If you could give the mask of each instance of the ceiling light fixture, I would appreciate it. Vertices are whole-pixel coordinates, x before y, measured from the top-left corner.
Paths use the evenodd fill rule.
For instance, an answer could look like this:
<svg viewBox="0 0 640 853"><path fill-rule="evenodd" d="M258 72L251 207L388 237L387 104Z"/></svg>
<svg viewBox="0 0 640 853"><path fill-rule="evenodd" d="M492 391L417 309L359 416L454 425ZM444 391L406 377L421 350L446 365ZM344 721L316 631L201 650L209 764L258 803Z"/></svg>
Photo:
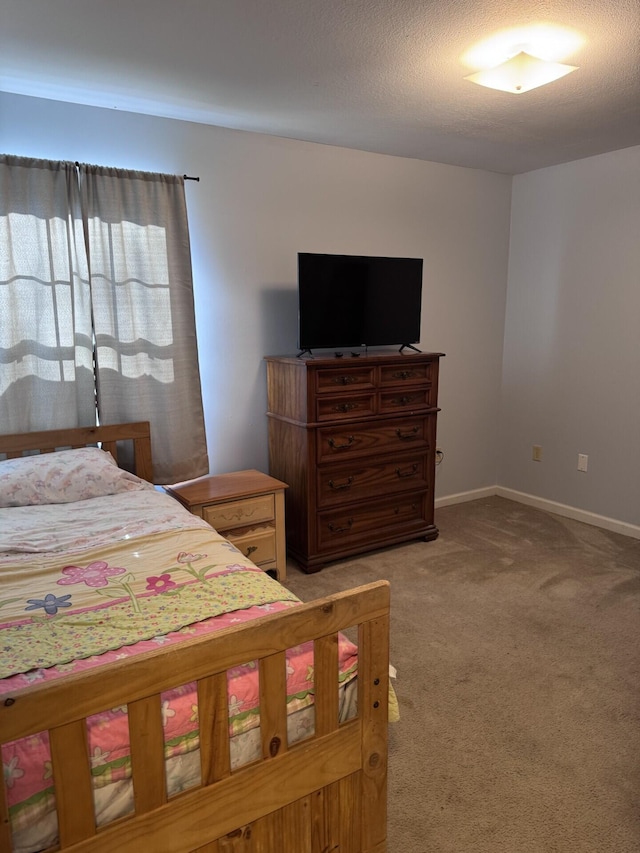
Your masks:
<svg viewBox="0 0 640 853"><path fill-rule="evenodd" d="M524 51L521 51L506 61L496 66L479 71L464 78L483 86L516 94L520 94L559 79L577 69L577 66L567 65L538 58Z"/></svg>

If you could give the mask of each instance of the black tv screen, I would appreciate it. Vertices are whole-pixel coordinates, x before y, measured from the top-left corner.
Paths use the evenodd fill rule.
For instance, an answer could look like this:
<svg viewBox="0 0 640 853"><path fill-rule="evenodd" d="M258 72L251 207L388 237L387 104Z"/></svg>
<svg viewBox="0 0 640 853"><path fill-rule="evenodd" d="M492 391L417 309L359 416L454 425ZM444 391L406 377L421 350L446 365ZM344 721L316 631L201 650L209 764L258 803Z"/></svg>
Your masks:
<svg viewBox="0 0 640 853"><path fill-rule="evenodd" d="M362 347L415 344L420 340L420 329L423 259L298 253L298 345L301 350L324 348Z"/></svg>

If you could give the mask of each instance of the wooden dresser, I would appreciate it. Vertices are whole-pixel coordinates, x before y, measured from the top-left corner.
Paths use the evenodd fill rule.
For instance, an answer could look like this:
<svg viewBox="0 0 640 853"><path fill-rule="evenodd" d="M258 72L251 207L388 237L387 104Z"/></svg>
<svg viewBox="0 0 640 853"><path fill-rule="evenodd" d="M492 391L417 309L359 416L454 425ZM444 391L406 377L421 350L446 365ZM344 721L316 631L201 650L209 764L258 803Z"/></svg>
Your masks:
<svg viewBox="0 0 640 853"><path fill-rule="evenodd" d="M439 533L434 524L434 485L439 353L372 352L358 356L307 358L267 356L270 473L290 486L286 493L286 523L288 552L306 572L316 572L327 562L416 538L435 539Z"/></svg>

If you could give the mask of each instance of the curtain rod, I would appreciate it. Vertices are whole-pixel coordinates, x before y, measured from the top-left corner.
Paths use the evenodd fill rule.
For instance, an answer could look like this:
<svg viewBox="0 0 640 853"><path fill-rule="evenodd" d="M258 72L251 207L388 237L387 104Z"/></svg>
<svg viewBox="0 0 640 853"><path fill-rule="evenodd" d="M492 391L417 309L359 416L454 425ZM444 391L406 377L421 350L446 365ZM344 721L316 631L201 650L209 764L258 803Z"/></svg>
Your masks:
<svg viewBox="0 0 640 853"><path fill-rule="evenodd" d="M201 177L189 176L185 174L183 176L184 181L185 180L191 180L199 182ZM82 165L79 161L75 161L75 165L77 169L78 168Z"/></svg>

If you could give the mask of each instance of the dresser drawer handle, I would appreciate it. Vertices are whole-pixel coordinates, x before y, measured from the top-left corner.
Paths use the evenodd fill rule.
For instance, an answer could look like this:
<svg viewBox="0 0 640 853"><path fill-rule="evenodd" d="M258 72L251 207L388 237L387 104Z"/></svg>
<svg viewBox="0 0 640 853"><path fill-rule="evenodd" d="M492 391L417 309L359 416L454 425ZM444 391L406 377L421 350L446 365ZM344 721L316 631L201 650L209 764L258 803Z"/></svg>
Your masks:
<svg viewBox="0 0 640 853"><path fill-rule="evenodd" d="M396 431L396 436L401 440L411 440L416 437L416 436L419 431L419 427L415 426L409 432L403 433L399 427Z"/></svg>
<svg viewBox="0 0 640 853"><path fill-rule="evenodd" d="M328 443L330 448L336 450L344 449L350 447L355 441L355 436L351 435L347 437L346 443L336 444L333 438L328 438Z"/></svg>
<svg viewBox="0 0 640 853"><path fill-rule="evenodd" d="M402 370L404 371L397 371L393 373L393 378L405 380L415 375L415 371Z"/></svg>
<svg viewBox="0 0 640 853"><path fill-rule="evenodd" d="M349 476L346 482L341 484L336 483L335 484L333 480L329 480L329 485L331 489L336 490L342 490L350 488L350 487L353 482L353 476Z"/></svg>
<svg viewBox="0 0 640 853"><path fill-rule="evenodd" d="M248 558L251 554L257 550L258 546L249 546L244 554L245 558Z"/></svg>
<svg viewBox="0 0 640 853"><path fill-rule="evenodd" d="M347 385L352 384L358 382L358 378L356 376L348 375L342 375L344 376L334 377L332 381L334 384Z"/></svg>
<svg viewBox="0 0 640 853"><path fill-rule="evenodd" d="M394 512L395 516L400 514L401 507L397 506L394 508ZM418 508L418 507L416 503L412 503L411 506L411 510L415 512Z"/></svg>
<svg viewBox="0 0 640 853"><path fill-rule="evenodd" d="M414 463L411 467L411 469L403 472L400 468L396 468L395 471L396 475L400 478L406 478L414 476L418 469L418 464Z"/></svg>
<svg viewBox="0 0 640 853"><path fill-rule="evenodd" d="M357 408L357 403L343 403L343 404L335 406L333 410L339 412L345 413Z"/></svg>
<svg viewBox="0 0 640 853"><path fill-rule="evenodd" d="M402 396L401 398L396 398L392 401L394 405L399 405L404 406L409 404L414 401L414 397L410 396Z"/></svg>
<svg viewBox="0 0 640 853"><path fill-rule="evenodd" d="M333 533L339 533L346 532L352 527L353 523L353 518L349 518L345 527L336 527L333 523L329 523L328 526L329 530Z"/></svg>

